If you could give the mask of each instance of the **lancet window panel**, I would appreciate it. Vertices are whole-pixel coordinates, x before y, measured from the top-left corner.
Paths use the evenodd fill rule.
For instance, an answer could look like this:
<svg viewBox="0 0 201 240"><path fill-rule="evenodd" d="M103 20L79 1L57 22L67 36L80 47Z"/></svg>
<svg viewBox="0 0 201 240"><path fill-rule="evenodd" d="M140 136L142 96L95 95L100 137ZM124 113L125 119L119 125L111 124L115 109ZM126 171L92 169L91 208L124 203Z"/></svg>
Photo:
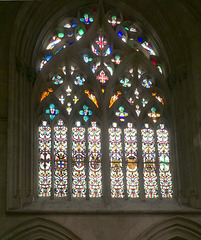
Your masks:
<svg viewBox="0 0 201 240"><path fill-rule="evenodd" d="M124 15L113 9L104 14L102 7L96 11L87 8L78 10L78 15L61 22L56 30L57 34L50 37L49 43L44 47L43 56L40 62L39 70L42 78L44 70L49 71L47 79L41 82L40 101L37 106L46 117L41 122L38 128L38 197L46 197L76 199L105 198L105 192L110 192L110 198L115 199L129 198L135 201L134 199L173 198L173 191L170 146L170 132L166 125L164 116L168 116L168 87L163 76L164 72L158 56L160 51L150 36L148 37L141 26L133 20L124 20ZM105 17L100 24L105 31L98 29L94 22L98 22L103 13ZM57 59L57 66L55 70L52 59ZM109 176L108 180L105 176Z"/></svg>
<svg viewBox="0 0 201 240"><path fill-rule="evenodd" d="M52 135L51 133L51 129L47 121L43 121L41 125L39 126L38 133L39 159L38 179L39 196L43 197L47 197L51 196L52 186L52 166L51 139Z"/></svg>
<svg viewBox="0 0 201 240"><path fill-rule="evenodd" d="M124 141L125 153L126 173L126 178L127 194L129 198L138 198L139 196L139 167L138 152L137 133L137 129L133 127L133 123L128 123L127 127L125 128L124 129Z"/></svg>
<svg viewBox="0 0 201 240"><path fill-rule="evenodd" d="M93 121L87 124L84 120L76 121L71 127L67 128L63 120L57 116L53 122L49 123L49 120L43 120L38 128L38 159L39 163L38 170L38 197L66 197L69 195L73 198L86 198L87 195L91 198L97 198L102 197L102 162L101 139L101 130L96 121ZM69 135L72 140L68 141ZM73 175L68 175L70 171ZM68 192L70 188L73 192ZM71 159L71 164L69 163L69 159ZM71 151L69 147L68 144L71 146ZM72 186L68 186L71 182ZM86 193L88 188L88 194Z"/></svg>
<svg viewBox="0 0 201 240"><path fill-rule="evenodd" d="M145 197L148 198L157 198L158 196L158 186L157 181L158 181L157 177L156 168L156 155L155 142L154 129L150 128L148 124L144 124L146 125L142 127L141 133L142 137L142 149L143 169L143 177L144 181Z"/></svg>
<svg viewBox="0 0 201 240"><path fill-rule="evenodd" d="M68 169L67 152L67 128L64 123L60 118L54 126L47 120L43 120L40 125L38 129L38 140L39 138L38 147L39 158L38 177L38 191L39 191L38 195L42 197L49 197L53 196L58 197L63 197L67 196L68 189L67 184L68 178L67 167Z"/></svg>
<svg viewBox="0 0 201 240"><path fill-rule="evenodd" d="M81 127L80 121L75 124L77 125L72 128L72 189L73 197L86 197L86 146L85 129L82 125Z"/></svg>

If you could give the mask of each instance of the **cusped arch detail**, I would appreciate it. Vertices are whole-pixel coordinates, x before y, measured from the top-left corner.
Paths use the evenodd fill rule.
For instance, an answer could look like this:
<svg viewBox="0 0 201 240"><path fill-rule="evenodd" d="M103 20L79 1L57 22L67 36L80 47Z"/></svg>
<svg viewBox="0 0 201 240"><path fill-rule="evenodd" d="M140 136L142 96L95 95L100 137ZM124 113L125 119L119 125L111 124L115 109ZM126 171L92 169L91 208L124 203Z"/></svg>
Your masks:
<svg viewBox="0 0 201 240"><path fill-rule="evenodd" d="M56 240L54 239L61 240L81 240L78 236L68 229L59 224L47 219L41 218L36 218L22 223L10 229L4 233L0 236L0 239L5 240Z"/></svg>
<svg viewBox="0 0 201 240"><path fill-rule="evenodd" d="M137 240L159 240L157 239L169 240L177 238L186 239L197 240L201 239L201 225L195 222L185 218L177 216L166 220L150 228L140 236Z"/></svg>

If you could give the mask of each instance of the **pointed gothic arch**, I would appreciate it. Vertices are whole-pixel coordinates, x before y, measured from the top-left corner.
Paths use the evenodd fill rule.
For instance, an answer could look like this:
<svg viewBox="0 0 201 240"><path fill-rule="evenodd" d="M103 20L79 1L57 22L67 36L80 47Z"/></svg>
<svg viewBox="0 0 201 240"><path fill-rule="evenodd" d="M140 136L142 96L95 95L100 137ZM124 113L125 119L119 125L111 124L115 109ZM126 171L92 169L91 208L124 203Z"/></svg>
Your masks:
<svg viewBox="0 0 201 240"><path fill-rule="evenodd" d="M53 127L46 130L46 121L43 122L43 127L38 129L40 137L39 144L39 197L62 197L70 195L70 199L74 197L101 197L105 194L102 189L106 179L102 178L102 172L110 172L110 189L112 198L158 198L169 198L173 197L170 163L169 134L161 118L161 123L157 131L155 124L164 111L168 113L165 102L159 93L157 89L169 91L163 75L163 71L155 52L161 51L156 47L152 47L146 39L152 38L142 33L143 24L141 28L135 21L123 21L123 14L114 11L112 16L109 10L106 16L101 3L96 10L84 7L78 10L78 19L68 17L60 23L52 35L49 43L45 45L39 68L40 73L35 85L35 93L39 89L43 90L39 104L35 101L37 108L49 115L51 122L58 118L60 114L67 119L69 132L72 128L72 143L69 137L71 133L63 133L72 147L72 155L69 147L66 155L67 146L55 140L55 133L53 133ZM108 123L111 121L109 115L120 125L126 123L131 127L132 123L127 122L127 117L137 125L137 132L141 131L142 139L142 146L140 142L140 134L136 135L136 150L131 148L132 143L125 143L131 141L133 135L126 132L125 140L123 127L117 128L117 124L113 122L115 126L109 128L109 145L107 146L101 138L101 129L103 125L109 127ZM92 135L87 135L88 122L92 121L97 131L95 117L101 123L98 143L90 144ZM101 152L105 152L106 158L102 161L110 161L109 169L102 166ZM141 129L142 119L144 119L146 131ZM122 58L118 55L114 55L115 49L121 53ZM150 129L148 122L153 125L154 131ZM60 139L64 138L61 130L59 134ZM120 96L111 94L117 90ZM71 122L71 119L79 119L79 122ZM100 166L96 169L91 166L97 166L96 160ZM88 155L90 148L96 149ZM116 130L120 131L119 136L115 135ZM88 54L82 54L84 48ZM65 162L60 156L65 156ZM36 108L33 104L33 113ZM60 129L64 128L62 122ZM56 154L59 150L60 157ZM49 72L49 79L46 77ZM126 64L130 62L130 67ZM47 85L52 87L47 89ZM149 118L153 120L152 124ZM90 69L93 74L89 73ZM103 133L107 137L107 133Z"/></svg>
<svg viewBox="0 0 201 240"><path fill-rule="evenodd" d="M201 235L201 228L200 224L197 223L186 218L177 216L177 217L170 218L152 227L145 232L138 238L136 239L141 240L153 240L162 239L166 240L177 239L190 239L195 240L200 239Z"/></svg>
<svg viewBox="0 0 201 240"><path fill-rule="evenodd" d="M4 240L34 240L38 239L49 240L56 240L54 239L62 240L66 239L71 240L81 240L78 236L68 229L59 224L47 219L43 218L34 218L32 219L27 221L19 224L5 232L0 235L1 239Z"/></svg>

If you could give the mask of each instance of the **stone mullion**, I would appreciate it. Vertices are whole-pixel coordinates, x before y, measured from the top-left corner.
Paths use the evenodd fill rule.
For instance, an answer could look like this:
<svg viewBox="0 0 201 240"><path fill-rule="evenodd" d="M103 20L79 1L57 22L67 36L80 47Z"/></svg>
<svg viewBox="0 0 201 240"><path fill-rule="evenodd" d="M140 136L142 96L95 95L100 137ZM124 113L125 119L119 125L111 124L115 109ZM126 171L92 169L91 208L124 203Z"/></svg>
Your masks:
<svg viewBox="0 0 201 240"><path fill-rule="evenodd" d="M124 128L120 129L122 130L122 151L123 155L122 160L122 167L123 173L124 179L123 177L124 181L124 193L125 199L128 199L127 188L126 172L126 167L125 152L125 141L124 132Z"/></svg>
<svg viewBox="0 0 201 240"><path fill-rule="evenodd" d="M141 123L138 123L137 128L138 132L137 130L137 138L138 154L138 161L139 177L139 191L140 199L144 200L145 198L144 181L143 171L144 167L143 165L142 148L142 144L141 127Z"/></svg>
<svg viewBox="0 0 201 240"><path fill-rule="evenodd" d="M52 123L51 126L51 175L52 173L51 178L51 198L54 198L54 177L55 163L54 148L54 128L55 124Z"/></svg>
<svg viewBox="0 0 201 240"><path fill-rule="evenodd" d="M72 122L68 125L70 126L67 131L67 170L68 176L67 180L68 192L67 199L70 200L71 200L72 196L72 170L73 166L72 159L72 140L71 142L72 138Z"/></svg>
<svg viewBox="0 0 201 240"><path fill-rule="evenodd" d="M86 147L85 145L86 149L85 161L86 171L86 199L90 200L89 199L89 164L88 149L88 132L87 123L85 126L85 141Z"/></svg>
<svg viewBox="0 0 201 240"><path fill-rule="evenodd" d="M102 160L102 182L103 194L103 198L105 203L109 203L111 198L110 189L110 169L109 150L109 143L108 130L109 126L107 116L107 111L105 108L103 111L103 115L101 127L101 142Z"/></svg>
<svg viewBox="0 0 201 240"><path fill-rule="evenodd" d="M156 124L154 127L154 137L155 153L155 159L156 169L157 181L158 191L158 195L159 199L162 199L160 184L159 168L160 167L159 165L158 152L157 137L156 128Z"/></svg>

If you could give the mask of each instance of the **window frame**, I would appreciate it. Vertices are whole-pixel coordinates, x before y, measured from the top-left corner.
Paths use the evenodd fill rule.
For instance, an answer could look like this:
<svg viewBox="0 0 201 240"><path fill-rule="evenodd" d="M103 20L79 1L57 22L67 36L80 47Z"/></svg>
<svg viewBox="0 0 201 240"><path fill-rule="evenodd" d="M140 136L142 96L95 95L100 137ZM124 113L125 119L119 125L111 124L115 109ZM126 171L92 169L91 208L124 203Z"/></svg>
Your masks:
<svg viewBox="0 0 201 240"><path fill-rule="evenodd" d="M35 195L35 199L33 201L31 196L30 202L34 201L33 206L33 208L32 209L37 211L41 205L41 202L45 202L47 201L39 201ZM35 134L34 132L37 127L35 129L36 124L35 123L35 119L33 122L34 128L31 130L32 134L33 139ZM111 210L118 211L119 204L117 202L117 205L114 204L114 208ZM47 209L45 210L44 208L44 211L48 211L52 209L58 209L59 205L56 207L50 207ZM43 74L47 73L48 71L51 67L48 66L44 72L43 70ZM106 202L109 203L110 201L106 195L106 200L105 198L104 203ZM32 163L31 163L33 166L35 159L36 158L32 156ZM34 120L34 115L33 106L32 108L32 116ZM36 99L37 97L32 100L34 104L37 100ZM38 141L33 140L33 144L35 147L35 143ZM64 54L60 54L63 59L64 62ZM74 207L74 211L76 212L75 208L76 209L77 209L75 205ZM58 60L54 60L54 64L58 64L55 62ZM151 65L147 63L145 64L149 67L147 68L151 67L147 65ZM34 85L34 89L33 93L36 89L36 88ZM35 150L32 151L33 155L34 155ZM35 176L34 174L33 180L35 181ZM33 181L31 184L35 185L35 183ZM88 206L88 210L87 211L90 210L90 206ZM174 189L175 189L175 185L173 180ZM35 200L40 202L39 204L36 202L35 201ZM172 133L172 136L174 136L174 133ZM171 136L169 133L169 137L171 138ZM170 142L172 146L172 142L170 140ZM106 209L104 208L102 211L103 211ZM36 86L38 82L39 81L37 81ZM59 202L58 199L57 199L58 203ZM52 64L51 64L52 66L54 65ZM32 191L35 192L35 191L36 190ZM138 208L137 206L136 210ZM171 153L172 155L172 150ZM70 208L67 210L68 211ZM86 209L84 210L86 211ZM35 170L34 171L35 173ZM172 173L173 175L173 172ZM174 191L175 193L175 190ZM131 205L132 207L132 204Z"/></svg>

